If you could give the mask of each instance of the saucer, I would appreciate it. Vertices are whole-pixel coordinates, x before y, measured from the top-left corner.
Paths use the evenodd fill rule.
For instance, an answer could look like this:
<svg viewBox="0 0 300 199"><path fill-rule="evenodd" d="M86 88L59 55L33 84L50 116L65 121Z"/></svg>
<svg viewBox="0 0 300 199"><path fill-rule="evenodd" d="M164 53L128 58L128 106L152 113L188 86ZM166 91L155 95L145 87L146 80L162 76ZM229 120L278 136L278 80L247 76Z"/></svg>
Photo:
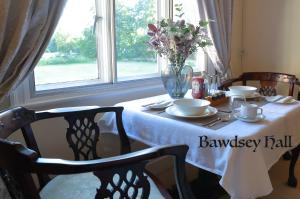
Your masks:
<svg viewBox="0 0 300 199"><path fill-rule="evenodd" d="M255 123L253 122L258 122L264 119L265 119L265 115L261 114L257 115L256 118L251 119L249 118L243 117L239 114L241 113L235 113L234 116L236 119L246 122Z"/></svg>
<svg viewBox="0 0 300 199"><path fill-rule="evenodd" d="M232 94L229 90L228 92L227 90L226 95L230 97L231 96L237 96L246 97L244 98L249 99L261 97L260 93L256 92L252 93L254 94L244 95L240 95Z"/></svg>
<svg viewBox="0 0 300 199"><path fill-rule="evenodd" d="M170 106L172 107L169 107L164 111L168 114L172 116L186 118L202 118L212 116L216 114L217 114L218 110L216 108L209 106L208 107L202 114L196 115L188 115L182 112L175 108L177 107L173 106Z"/></svg>

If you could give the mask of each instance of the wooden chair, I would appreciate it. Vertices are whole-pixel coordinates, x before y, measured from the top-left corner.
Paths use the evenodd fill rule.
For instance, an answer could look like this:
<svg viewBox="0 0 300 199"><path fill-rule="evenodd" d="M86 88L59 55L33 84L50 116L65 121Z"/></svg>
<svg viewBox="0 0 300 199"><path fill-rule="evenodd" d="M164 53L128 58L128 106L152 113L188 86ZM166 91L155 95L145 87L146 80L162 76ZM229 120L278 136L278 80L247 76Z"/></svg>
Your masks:
<svg viewBox="0 0 300 199"><path fill-rule="evenodd" d="M243 85L247 85L247 81L260 81L260 85L261 87L259 90L260 93L266 96L272 96L277 94L276 87L278 82L286 83L289 84L289 90L287 94L290 96L293 96L294 88L295 85L297 81L297 79L295 75L286 74L282 73L264 72L246 72L241 75L237 78L231 79L224 82L223 83L220 87L221 90L228 90L228 87L232 85L233 83L238 82L242 82Z"/></svg>
<svg viewBox="0 0 300 199"><path fill-rule="evenodd" d="M194 198L186 181L185 174L185 159L188 148L186 145L178 145L155 147L131 153L130 153L130 144L122 123L122 107L80 107L55 109L47 111L37 112L20 107L0 112L0 165L1 175L7 187L12 198L23 198L27 199L50 198L66 199L71 198L153 198L171 198L166 190L159 182L156 177L145 168L147 164L150 160L164 156L170 156L174 157L176 183L178 188L179 198L186 199ZM36 141L31 126L33 122L55 117L63 117L69 124L66 135L67 140L74 153L75 161L56 159L42 158ZM94 120L96 113L113 112L116 114L117 125L121 143L121 155L109 158L100 159L96 151L96 147L99 136L99 128ZM26 146L8 139L10 135L20 129L27 145ZM37 175L40 187L37 187L32 177L33 173ZM58 175L51 179L49 175Z"/></svg>
<svg viewBox="0 0 300 199"><path fill-rule="evenodd" d="M295 75L281 73L265 72L246 72L239 76L238 78L230 79L224 82L223 83L220 87L220 89L224 90L228 90L228 87L232 85L233 83L238 82L242 82L242 85L246 85L248 80L249 81L260 81L260 85L261 87L259 90L260 94L267 96L272 96L277 94L276 87L278 82L285 83L289 85L289 89L287 94L292 97L294 93L294 89L295 85L296 85L300 86L300 84L298 80ZM296 187L297 185L297 180L295 176L295 167L299 154L300 149L300 144L291 151L291 156L289 152L283 155L284 159L286 159L291 160L289 168L289 172L288 185L292 187ZM300 100L300 92L298 95L298 100Z"/></svg>
<svg viewBox="0 0 300 199"><path fill-rule="evenodd" d="M291 151L291 161L289 167L288 186L289 185L291 187L297 187L297 178L295 176L295 167L299 156L300 150L300 144L292 150ZM300 100L300 91L298 91L298 95L297 99ZM296 83L300 88L300 82L298 81Z"/></svg>

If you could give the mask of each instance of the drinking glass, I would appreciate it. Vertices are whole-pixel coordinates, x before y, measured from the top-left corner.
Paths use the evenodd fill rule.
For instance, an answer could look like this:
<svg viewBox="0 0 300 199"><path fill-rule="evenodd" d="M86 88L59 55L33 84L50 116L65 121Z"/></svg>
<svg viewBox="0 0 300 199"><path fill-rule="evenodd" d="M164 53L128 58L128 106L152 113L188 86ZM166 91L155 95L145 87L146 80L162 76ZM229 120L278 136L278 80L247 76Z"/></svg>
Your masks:
<svg viewBox="0 0 300 199"><path fill-rule="evenodd" d="M216 81L216 89L218 90L221 85L221 74L219 74L218 76L217 74Z"/></svg>
<svg viewBox="0 0 300 199"><path fill-rule="evenodd" d="M232 115L232 116L237 113L241 111L240 110L241 105L246 104L246 100L245 96L237 95L233 95L231 96L230 97L230 108Z"/></svg>
<svg viewBox="0 0 300 199"><path fill-rule="evenodd" d="M211 88L212 86L212 92L211 90L212 94L211 92L212 95L216 93L217 91L217 75L213 75L211 76L212 80L212 84Z"/></svg>
<svg viewBox="0 0 300 199"><path fill-rule="evenodd" d="M212 76L208 75L207 75L207 81L208 91L208 95L212 95L212 91L213 89L212 90L213 84L212 79L213 81Z"/></svg>

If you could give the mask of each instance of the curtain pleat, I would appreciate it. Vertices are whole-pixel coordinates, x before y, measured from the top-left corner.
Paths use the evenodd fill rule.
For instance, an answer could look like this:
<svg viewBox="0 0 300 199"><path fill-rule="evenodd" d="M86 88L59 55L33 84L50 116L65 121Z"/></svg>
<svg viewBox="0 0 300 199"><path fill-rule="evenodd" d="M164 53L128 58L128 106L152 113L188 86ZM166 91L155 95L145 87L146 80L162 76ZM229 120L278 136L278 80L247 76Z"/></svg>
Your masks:
<svg viewBox="0 0 300 199"><path fill-rule="evenodd" d="M202 19L210 20L209 27L209 32L213 41L213 46L207 48L207 53L209 58L209 62L218 73L222 74L224 78L229 78L230 74L231 44L232 26L233 4L234 4L233 0L197 0L198 3L199 13Z"/></svg>
<svg viewBox="0 0 300 199"><path fill-rule="evenodd" d="M53 33L63 10L65 4L67 0L1 0L0 5L0 86L0 101L22 82L30 73L34 68L38 62L47 47Z"/></svg>

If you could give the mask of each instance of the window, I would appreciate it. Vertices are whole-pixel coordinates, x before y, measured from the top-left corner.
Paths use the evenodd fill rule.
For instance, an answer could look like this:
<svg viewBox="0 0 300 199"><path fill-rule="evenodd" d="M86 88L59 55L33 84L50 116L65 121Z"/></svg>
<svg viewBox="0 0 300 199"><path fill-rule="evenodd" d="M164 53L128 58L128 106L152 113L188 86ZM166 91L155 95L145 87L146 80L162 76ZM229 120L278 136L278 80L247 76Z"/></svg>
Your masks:
<svg viewBox="0 0 300 199"><path fill-rule="evenodd" d="M172 17L173 10L172 3L180 3L184 0L167 0L165 1L157 0L68 0L62 16L54 34L43 56L34 71L30 86L33 92L38 93L41 91L56 90L62 88L89 85L111 84L131 80L135 80L155 77L159 77L161 65L166 62L158 57L155 52L150 50L147 44L149 38L147 35L147 24L151 22L155 22L162 18ZM201 70L200 64L202 57L198 52L186 61L197 71Z"/></svg>
<svg viewBox="0 0 300 199"><path fill-rule="evenodd" d="M34 79L35 91L39 91L83 85L91 84L108 83L159 76L159 66L157 63L156 53L150 50L147 44L147 24L158 20L158 0L129 0L131 1L117 0L113 1L107 0L69 0L66 5L62 16L59 23L46 51L34 71ZM114 8L114 13L110 12L111 8Z"/></svg>
<svg viewBox="0 0 300 199"><path fill-rule="evenodd" d="M99 70L97 62L96 37L93 32L94 20L94 16L96 15L95 4L95 0L69 0L66 5L65 9L54 34L45 52L34 71L34 79L36 90L42 90L61 87L65 87L69 84L61 84L66 83L99 79ZM79 15L75 13L81 13Z"/></svg>
<svg viewBox="0 0 300 199"><path fill-rule="evenodd" d="M118 80L121 80L140 77L141 79L146 75L151 75L158 74L159 70L158 68L156 54L154 51L150 51L147 42L150 38L147 35L148 23L152 23L157 21L157 0L134 0L128 1L120 0L116 0L115 13L116 29L115 27L116 35L116 46L117 68L117 76Z"/></svg>

